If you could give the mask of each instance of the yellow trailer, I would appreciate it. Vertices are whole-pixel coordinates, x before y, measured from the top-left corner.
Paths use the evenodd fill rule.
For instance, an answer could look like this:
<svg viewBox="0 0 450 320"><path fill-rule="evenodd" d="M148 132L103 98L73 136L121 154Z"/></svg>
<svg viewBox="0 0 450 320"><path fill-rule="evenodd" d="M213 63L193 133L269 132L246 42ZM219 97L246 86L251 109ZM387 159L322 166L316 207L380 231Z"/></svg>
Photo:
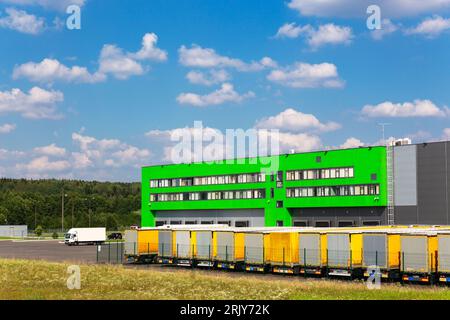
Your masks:
<svg viewBox="0 0 450 320"><path fill-rule="evenodd" d="M416 229L418 230L408 230L400 233L401 251L401 266L402 280L410 282L419 282L432 283L436 280L437 271L438 241L437 232L434 230Z"/></svg>
<svg viewBox="0 0 450 320"><path fill-rule="evenodd" d="M130 262L152 262L154 258L158 253L158 228L142 228L140 229L133 229L125 231L124 242L124 249L125 261Z"/></svg>
<svg viewBox="0 0 450 320"><path fill-rule="evenodd" d="M344 230L327 232L326 239L327 246L326 250L327 270L328 275L335 276L344 276L354 278L362 277L362 230L354 230L348 229Z"/></svg>
<svg viewBox="0 0 450 320"><path fill-rule="evenodd" d="M244 234L241 228L231 228L233 229L219 230L213 230L213 259L216 264L216 268L223 269L236 270L240 269L243 263L244 259Z"/></svg>
<svg viewBox="0 0 450 320"><path fill-rule="evenodd" d="M437 265L439 276L439 282L450 283L450 231L446 230L442 231L438 231L437 235L438 241L438 258Z"/></svg>
<svg viewBox="0 0 450 320"><path fill-rule="evenodd" d="M382 278L397 279L400 275L400 235L397 231L402 229L387 228L387 229L366 230L362 235L363 238L362 243L362 265L365 277L369 277L369 273L376 269L379 269Z"/></svg>

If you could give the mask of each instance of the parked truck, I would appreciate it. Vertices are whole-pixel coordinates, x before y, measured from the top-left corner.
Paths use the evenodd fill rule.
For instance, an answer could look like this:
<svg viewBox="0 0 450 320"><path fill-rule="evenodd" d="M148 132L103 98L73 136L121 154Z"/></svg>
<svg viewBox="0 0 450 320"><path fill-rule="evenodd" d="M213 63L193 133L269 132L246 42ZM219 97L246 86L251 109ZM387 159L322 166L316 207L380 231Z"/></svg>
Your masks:
<svg viewBox="0 0 450 320"><path fill-rule="evenodd" d="M102 227L98 228L71 228L65 235L65 244L71 246L69 245L90 244L102 244L106 239L106 228Z"/></svg>

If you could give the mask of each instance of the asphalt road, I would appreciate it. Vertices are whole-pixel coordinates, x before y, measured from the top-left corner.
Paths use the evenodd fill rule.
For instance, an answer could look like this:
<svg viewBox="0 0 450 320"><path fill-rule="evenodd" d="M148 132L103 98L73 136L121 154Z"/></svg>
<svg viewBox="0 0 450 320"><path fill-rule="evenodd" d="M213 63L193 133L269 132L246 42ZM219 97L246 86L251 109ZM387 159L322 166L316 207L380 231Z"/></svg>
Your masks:
<svg viewBox="0 0 450 320"><path fill-rule="evenodd" d="M96 259L97 255L96 250L96 246L68 246L58 241L0 241L0 258L34 259L33 260L38 259L52 261L60 261L81 262L96 263Z"/></svg>

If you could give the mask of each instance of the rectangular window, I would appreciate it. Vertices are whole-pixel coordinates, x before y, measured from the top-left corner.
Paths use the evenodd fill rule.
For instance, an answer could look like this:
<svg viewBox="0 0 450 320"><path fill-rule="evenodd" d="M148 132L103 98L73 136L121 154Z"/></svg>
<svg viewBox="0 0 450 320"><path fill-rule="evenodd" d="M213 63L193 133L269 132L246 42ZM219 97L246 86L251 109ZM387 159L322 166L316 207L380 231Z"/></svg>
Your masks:
<svg viewBox="0 0 450 320"><path fill-rule="evenodd" d="M315 223L315 227L330 227L330 221L316 221Z"/></svg>
<svg viewBox="0 0 450 320"><path fill-rule="evenodd" d="M280 227L284 226L284 222L281 220L277 220L276 222L276 226L279 227Z"/></svg>
<svg viewBox="0 0 450 320"><path fill-rule="evenodd" d="M166 224L166 221L161 220L157 220L155 224L156 227L162 226Z"/></svg>
<svg viewBox="0 0 450 320"><path fill-rule="evenodd" d="M308 221L304 220L306 221L302 220L296 220L293 222L293 226L296 227L307 227L308 225Z"/></svg>
<svg viewBox="0 0 450 320"><path fill-rule="evenodd" d="M339 221L338 223L338 227L353 227L354 225L354 221Z"/></svg>
<svg viewBox="0 0 450 320"><path fill-rule="evenodd" d="M283 208L283 201L277 201L276 203L276 207L279 208Z"/></svg>
<svg viewBox="0 0 450 320"><path fill-rule="evenodd" d="M244 227L249 227L249 222L248 220L246 221L236 221L235 223L235 227L239 227L237 228Z"/></svg>
<svg viewBox="0 0 450 320"><path fill-rule="evenodd" d="M363 226L378 226L380 225L380 221L373 221L367 220L369 221L363 221Z"/></svg>

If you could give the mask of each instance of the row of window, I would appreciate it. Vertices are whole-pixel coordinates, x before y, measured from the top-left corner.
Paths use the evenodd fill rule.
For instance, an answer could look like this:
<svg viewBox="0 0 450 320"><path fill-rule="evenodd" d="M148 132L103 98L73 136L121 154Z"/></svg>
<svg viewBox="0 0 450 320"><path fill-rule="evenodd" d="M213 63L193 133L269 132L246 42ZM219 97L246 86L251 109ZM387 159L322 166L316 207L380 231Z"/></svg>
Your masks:
<svg viewBox="0 0 450 320"><path fill-rule="evenodd" d="M265 190L261 189L256 190L246 190L224 191L200 192L178 193L150 194L150 202L157 202L178 201L182 201L213 200L222 200L245 199L258 199L265 198Z"/></svg>
<svg viewBox="0 0 450 320"><path fill-rule="evenodd" d="M286 180L290 181L297 180L301 180L324 179L347 178L354 178L354 167L344 167L342 168L334 168L320 169L300 170L286 171Z"/></svg>
<svg viewBox="0 0 450 320"><path fill-rule="evenodd" d="M336 186L307 187L291 188L287 188L287 197L293 198L294 197L316 197L339 196L347 196L370 195L379 195L380 192L378 184L373 184L369 185L358 185Z"/></svg>
<svg viewBox="0 0 450 320"><path fill-rule="evenodd" d="M194 225L199 224L198 221L196 220L185 220L184 224L182 220L172 220L168 221L162 220L157 220L156 222L156 226L162 226L167 224L174 225L183 225L181 224L190 225ZM250 221L246 220L241 220L243 221L235 221L234 226L237 227L249 227L250 225ZM218 223L216 224L222 224L230 226L232 226L232 221L228 220L220 220L216 222ZM201 225L205 225L214 224L214 220L201 220L200 222Z"/></svg>
<svg viewBox="0 0 450 320"><path fill-rule="evenodd" d="M184 178L166 179L150 180L150 187L154 188L173 187L187 186L208 185L227 184L246 183L250 183L263 182L265 179L265 175L262 173L254 173L250 174L244 174L226 175L212 176L202 177Z"/></svg>

